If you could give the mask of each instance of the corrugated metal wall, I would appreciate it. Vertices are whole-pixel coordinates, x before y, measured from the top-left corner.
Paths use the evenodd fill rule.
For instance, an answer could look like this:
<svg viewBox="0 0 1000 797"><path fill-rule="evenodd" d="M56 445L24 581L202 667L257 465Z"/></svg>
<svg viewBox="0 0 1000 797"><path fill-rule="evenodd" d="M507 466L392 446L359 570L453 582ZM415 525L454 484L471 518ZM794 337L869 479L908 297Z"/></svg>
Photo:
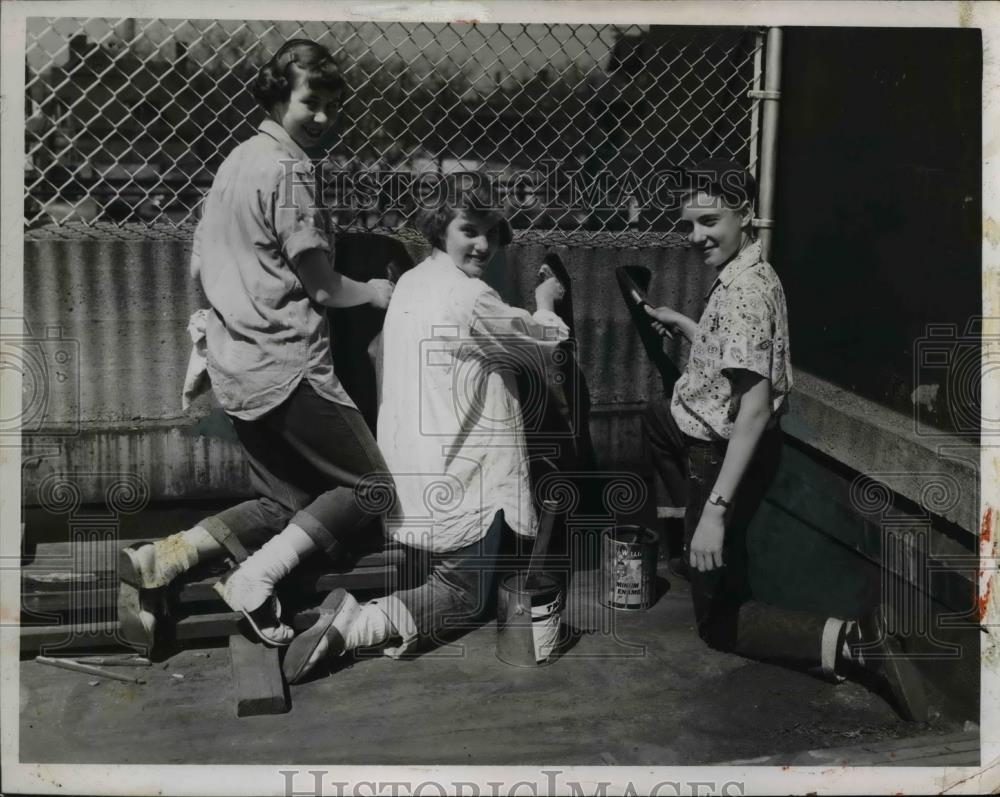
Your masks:
<svg viewBox="0 0 1000 797"><path fill-rule="evenodd" d="M28 450L39 452L42 445L57 444L41 464L30 462L25 470L26 498L31 500L31 488L47 471L121 471L139 475L148 483L151 500L190 496L230 496L247 490L239 455L223 418L204 398L188 413L181 412L180 396L191 345L185 328L190 314L204 302L188 271L189 243L178 241L85 241L45 240L25 242L24 296L26 321L34 334L57 325L70 345L78 347L78 399L71 399L72 387L56 393L46 409L46 428L79 428L79 434L56 439L39 436L26 441ZM663 390L632 326L615 280L614 267L625 264L643 265L654 273L650 296L696 316L713 277L683 249L629 250L561 247L557 250L574 278L574 304L581 364L592 401L592 432L600 466L644 471L637 413L647 401ZM536 271L547 249L538 245L513 245L495 261L487 277L510 302L532 307ZM81 483L84 494L101 501L100 491ZM415 246L415 260L426 253Z"/></svg>

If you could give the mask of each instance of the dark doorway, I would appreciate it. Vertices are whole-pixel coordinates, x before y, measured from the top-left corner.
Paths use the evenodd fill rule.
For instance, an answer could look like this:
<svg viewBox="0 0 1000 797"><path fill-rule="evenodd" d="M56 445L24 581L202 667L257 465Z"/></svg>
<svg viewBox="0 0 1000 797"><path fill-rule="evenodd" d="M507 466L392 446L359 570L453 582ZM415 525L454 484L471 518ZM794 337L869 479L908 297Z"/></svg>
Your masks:
<svg viewBox="0 0 1000 797"><path fill-rule="evenodd" d="M912 391L923 384L921 419L945 430L977 436L979 412L979 339L975 322L981 311L981 115L982 37L978 29L790 29L785 30L774 261L786 289L791 323L793 362L800 368L908 415L914 413ZM928 324L940 335L927 342ZM930 357L921 354L929 346L941 352Z"/></svg>

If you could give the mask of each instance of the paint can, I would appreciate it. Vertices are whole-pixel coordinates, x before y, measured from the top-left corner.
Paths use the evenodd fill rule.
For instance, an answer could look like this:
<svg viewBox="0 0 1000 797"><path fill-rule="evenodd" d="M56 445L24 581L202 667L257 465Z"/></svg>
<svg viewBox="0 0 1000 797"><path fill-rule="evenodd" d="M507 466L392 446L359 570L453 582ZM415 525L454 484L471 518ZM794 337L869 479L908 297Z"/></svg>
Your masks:
<svg viewBox="0 0 1000 797"><path fill-rule="evenodd" d="M557 581L549 575L534 573L526 583L526 573L515 573L503 578L498 588L496 656L503 662L520 667L533 667L548 663L559 639L562 605L562 595Z"/></svg>
<svg viewBox="0 0 1000 797"><path fill-rule="evenodd" d="M600 603L607 608L627 610L645 610L653 604L655 597L656 568L659 540L657 533L647 528L636 525L624 525L608 528L602 533L601 580Z"/></svg>

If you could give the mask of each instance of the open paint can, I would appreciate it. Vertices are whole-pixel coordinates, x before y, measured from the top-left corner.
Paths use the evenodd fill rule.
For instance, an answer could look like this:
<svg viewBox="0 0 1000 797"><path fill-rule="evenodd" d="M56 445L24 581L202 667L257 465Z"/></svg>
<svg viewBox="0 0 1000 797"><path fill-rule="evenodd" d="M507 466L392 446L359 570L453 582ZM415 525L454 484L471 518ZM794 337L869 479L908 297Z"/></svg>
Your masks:
<svg viewBox="0 0 1000 797"><path fill-rule="evenodd" d="M643 610L649 608L655 600L656 566L659 545L657 533L639 525L623 525L609 528L602 533L601 578L600 601L605 607L627 610Z"/></svg>
<svg viewBox="0 0 1000 797"><path fill-rule="evenodd" d="M559 640L562 605L562 595L558 584L553 577L543 574L532 575L526 584L526 573L516 573L504 577L499 585L497 612L497 626L498 630L496 654L499 659L511 665L523 667L534 667L548 662Z"/></svg>

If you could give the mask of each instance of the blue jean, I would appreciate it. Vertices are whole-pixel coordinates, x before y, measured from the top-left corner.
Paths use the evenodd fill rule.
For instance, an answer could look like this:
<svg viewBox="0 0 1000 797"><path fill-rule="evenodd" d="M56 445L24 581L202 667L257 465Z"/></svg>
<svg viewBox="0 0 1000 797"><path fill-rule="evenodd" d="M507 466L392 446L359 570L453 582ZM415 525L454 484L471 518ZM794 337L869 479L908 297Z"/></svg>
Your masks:
<svg viewBox="0 0 1000 797"><path fill-rule="evenodd" d="M480 541L454 551L437 554L411 548L407 550L407 559L404 579L415 586L393 592L393 596L403 604L413 619L421 645L438 643L457 633L476 627L495 605L497 575L506 560L499 557L502 541L515 533L506 525L502 509L496 513L486 534ZM517 560L513 558L509 563L516 566Z"/></svg>
<svg viewBox="0 0 1000 797"><path fill-rule="evenodd" d="M722 567L704 572L689 568L689 577L698 633L710 646L756 659L775 661L806 668L821 666L823 641L828 618L812 613L772 605L754 599L749 579L748 528L777 472L782 444L780 426L764 432L727 514ZM713 489L726 453L727 441L706 442L686 436L679 430L665 401L649 407L644 417L645 432L651 446L654 464L675 506L685 506L684 554L687 559L690 544L710 493Z"/></svg>
<svg viewBox="0 0 1000 797"><path fill-rule="evenodd" d="M292 522L304 530L319 548L334 557L343 549L361 545L357 534L392 503L393 489L383 457L358 410L324 399L304 379L288 399L263 417L249 421L230 416L250 468L251 483L258 496L200 522L238 561L246 557L247 548L257 548Z"/></svg>

